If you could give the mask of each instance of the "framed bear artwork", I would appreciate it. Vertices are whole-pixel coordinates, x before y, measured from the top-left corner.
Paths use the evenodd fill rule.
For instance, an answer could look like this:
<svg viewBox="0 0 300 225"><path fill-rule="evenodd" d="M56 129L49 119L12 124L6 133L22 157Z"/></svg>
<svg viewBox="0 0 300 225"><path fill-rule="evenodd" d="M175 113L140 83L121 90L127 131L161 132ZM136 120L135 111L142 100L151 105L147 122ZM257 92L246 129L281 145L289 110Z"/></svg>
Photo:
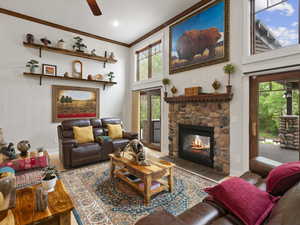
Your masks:
<svg viewBox="0 0 300 225"><path fill-rule="evenodd" d="M229 0L217 0L178 22L170 26L169 68L170 75L172 74L194 69L201 67L224 62L229 60Z"/></svg>

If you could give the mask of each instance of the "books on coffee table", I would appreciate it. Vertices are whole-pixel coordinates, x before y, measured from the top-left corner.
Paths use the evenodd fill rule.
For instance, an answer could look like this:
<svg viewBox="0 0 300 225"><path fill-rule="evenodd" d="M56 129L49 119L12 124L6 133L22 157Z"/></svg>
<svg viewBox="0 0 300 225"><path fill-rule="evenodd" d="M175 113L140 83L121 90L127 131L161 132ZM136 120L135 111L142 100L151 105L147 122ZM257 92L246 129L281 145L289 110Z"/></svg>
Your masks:
<svg viewBox="0 0 300 225"><path fill-rule="evenodd" d="M160 183L156 181L152 181L151 188L149 189L154 190L160 187ZM145 184L144 183L140 183L139 186L141 189L144 189Z"/></svg>

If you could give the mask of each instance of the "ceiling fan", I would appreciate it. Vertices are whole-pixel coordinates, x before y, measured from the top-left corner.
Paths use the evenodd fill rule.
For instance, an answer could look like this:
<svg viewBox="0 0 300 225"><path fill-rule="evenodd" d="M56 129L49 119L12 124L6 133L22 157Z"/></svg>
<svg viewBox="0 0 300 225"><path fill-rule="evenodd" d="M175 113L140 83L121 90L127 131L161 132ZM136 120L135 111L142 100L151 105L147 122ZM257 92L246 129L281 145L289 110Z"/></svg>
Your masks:
<svg viewBox="0 0 300 225"><path fill-rule="evenodd" d="M97 0L87 0L87 2L94 16L98 16L102 15L102 13L96 1Z"/></svg>

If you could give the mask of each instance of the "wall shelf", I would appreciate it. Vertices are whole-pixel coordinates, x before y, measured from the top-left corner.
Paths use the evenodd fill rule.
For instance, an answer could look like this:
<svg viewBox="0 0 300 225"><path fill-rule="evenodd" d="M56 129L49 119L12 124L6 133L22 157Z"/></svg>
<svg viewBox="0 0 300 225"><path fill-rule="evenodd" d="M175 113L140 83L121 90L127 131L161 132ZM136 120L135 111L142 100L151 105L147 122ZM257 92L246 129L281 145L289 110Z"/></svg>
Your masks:
<svg viewBox="0 0 300 225"><path fill-rule="evenodd" d="M178 103L203 102L201 103L214 102L228 102L232 100L233 96L233 94L231 93L224 93L220 94L201 94L197 96L185 96L167 97L166 96L165 101L168 103L174 104Z"/></svg>
<svg viewBox="0 0 300 225"><path fill-rule="evenodd" d="M107 86L112 86L118 83L116 82L105 81L89 80L85 79L73 78L61 76L55 76L40 74L32 73L28 73L24 72L23 74L24 76L28 76L35 77L40 79L40 85L42 85L42 79L45 78L51 79L64 80L78 81L82 82L86 82L102 84L103 86L104 91L106 87Z"/></svg>
<svg viewBox="0 0 300 225"><path fill-rule="evenodd" d="M97 61L102 62L104 62L104 64L108 63L112 63L112 64L117 62L117 60L108 58L109 57L95 56L87 53L72 51L73 50L62 49L54 47L47 46L38 44L32 44L24 42L23 42L24 47L30 48L39 49L39 55L41 58L42 54L42 50L50 52L54 52L54 53L66 55L79 57Z"/></svg>

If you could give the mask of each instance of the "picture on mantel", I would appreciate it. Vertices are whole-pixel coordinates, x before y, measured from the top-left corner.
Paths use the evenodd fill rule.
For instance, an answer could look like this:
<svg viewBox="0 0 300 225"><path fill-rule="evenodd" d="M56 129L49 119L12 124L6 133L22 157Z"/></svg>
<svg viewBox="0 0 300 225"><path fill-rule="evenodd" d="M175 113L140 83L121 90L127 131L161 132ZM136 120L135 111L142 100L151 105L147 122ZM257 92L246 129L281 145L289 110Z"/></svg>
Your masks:
<svg viewBox="0 0 300 225"><path fill-rule="evenodd" d="M64 120L73 119L80 119L99 118L99 88L89 88L66 86L60 86L52 85L52 112L53 122L60 122Z"/></svg>
<svg viewBox="0 0 300 225"><path fill-rule="evenodd" d="M203 8L195 13L171 26L170 27L170 47L169 51L170 55L169 66L170 74L181 72L194 69L201 67L219 63L229 60L229 24L228 22L229 4L228 0L217 0L217 1Z"/></svg>

